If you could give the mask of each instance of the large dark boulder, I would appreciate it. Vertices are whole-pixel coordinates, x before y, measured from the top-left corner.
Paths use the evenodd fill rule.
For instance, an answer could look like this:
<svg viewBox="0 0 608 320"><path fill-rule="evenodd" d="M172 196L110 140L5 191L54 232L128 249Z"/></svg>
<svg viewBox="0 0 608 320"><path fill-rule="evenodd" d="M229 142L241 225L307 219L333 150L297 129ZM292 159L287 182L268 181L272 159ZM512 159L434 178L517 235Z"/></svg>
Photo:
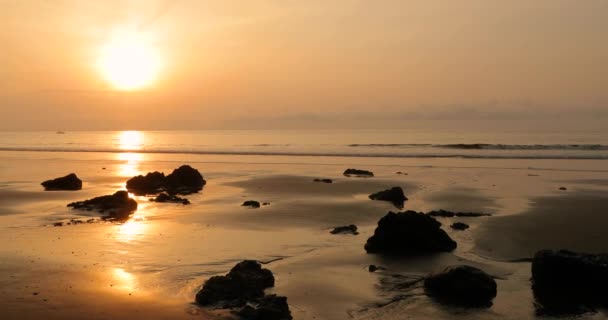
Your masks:
<svg viewBox="0 0 608 320"><path fill-rule="evenodd" d="M42 182L41 184L47 191L66 190L73 191L82 189L82 182L73 172L65 176Z"/></svg>
<svg viewBox="0 0 608 320"><path fill-rule="evenodd" d="M123 221L127 220L132 213L136 210L138 205L136 201L130 198L127 191L122 190L110 195L102 196L87 200L74 202L67 205L69 207L80 210L90 211L95 210L107 214L105 218L114 220Z"/></svg>
<svg viewBox="0 0 608 320"><path fill-rule="evenodd" d="M385 253L409 255L442 252L448 252L454 250L457 246L456 242L449 237L445 231L441 229L441 223L427 215L413 211L407 211L398 213L390 212L379 220L378 224L373 236L368 239L364 249L369 253Z"/></svg>
<svg viewBox="0 0 608 320"><path fill-rule="evenodd" d="M128 191L138 195L150 195L157 194L164 191L172 195L178 194L182 195L186 195L198 192L203 188L206 183L199 171L187 165L183 165L175 170L167 176L160 172L150 172L144 176L140 175L132 178L128 180L126 186Z"/></svg>
<svg viewBox="0 0 608 320"><path fill-rule="evenodd" d="M141 175L136 176L132 178L127 181L126 186L127 190L137 195L155 194L165 190L165 177L164 173L158 172L148 172L145 176Z"/></svg>
<svg viewBox="0 0 608 320"><path fill-rule="evenodd" d="M349 168L344 171L343 175L348 177L352 176L361 177L372 177L374 176L373 172L370 171L357 169Z"/></svg>
<svg viewBox="0 0 608 320"><path fill-rule="evenodd" d="M224 308L229 308L242 306L250 300L264 297L264 289L274 286L274 277L271 271L267 269L263 269L258 261L249 260L245 260L234 266L226 276L216 276L212 277L205 282L202 288L196 295L196 302L201 305L215 305Z"/></svg>
<svg viewBox="0 0 608 320"><path fill-rule="evenodd" d="M424 281L424 286L427 294L444 303L466 306L491 306L493 300L497 294L497 285L494 279L489 275L483 271L477 268L465 265L459 265L455 266L450 266L439 272L430 274Z"/></svg>
<svg viewBox="0 0 608 320"><path fill-rule="evenodd" d="M408 200L403 191L402 187L392 187L392 188L385 190L369 195L369 199L373 200L388 201L394 204L397 208L402 209L404 206L404 201Z"/></svg>
<svg viewBox="0 0 608 320"><path fill-rule="evenodd" d="M237 312L237 315L246 320L289 320L293 319L290 312L286 297L272 294L273 295L267 295L262 298L252 301L247 305Z"/></svg>
<svg viewBox="0 0 608 320"><path fill-rule="evenodd" d="M182 194L184 195L198 192L203 188L206 183L199 171L193 168L188 165L183 165L176 169L170 174L166 178L166 187L168 192L174 194Z"/></svg>
<svg viewBox="0 0 608 320"><path fill-rule="evenodd" d="M602 254L596 255L570 252L565 250L543 250L536 253L532 262L532 272L533 290L536 300L542 307L542 312L553 313L578 313L597 306L608 307L608 254Z"/></svg>

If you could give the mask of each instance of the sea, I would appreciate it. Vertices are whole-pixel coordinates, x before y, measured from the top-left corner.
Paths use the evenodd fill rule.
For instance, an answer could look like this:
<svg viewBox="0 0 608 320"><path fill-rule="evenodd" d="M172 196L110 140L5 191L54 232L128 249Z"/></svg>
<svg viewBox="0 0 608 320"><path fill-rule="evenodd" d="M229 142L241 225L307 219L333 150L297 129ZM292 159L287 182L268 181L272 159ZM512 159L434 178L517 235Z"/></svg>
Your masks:
<svg viewBox="0 0 608 320"><path fill-rule="evenodd" d="M326 130L213 130L191 131L82 131L0 132L0 151L75 152L93 152L122 153L126 152L174 154L269 155L361 157L421 158L526 159L608 159L608 130L554 131L545 130L529 131L468 130L464 128L457 130L439 130L403 129L381 130L362 129Z"/></svg>

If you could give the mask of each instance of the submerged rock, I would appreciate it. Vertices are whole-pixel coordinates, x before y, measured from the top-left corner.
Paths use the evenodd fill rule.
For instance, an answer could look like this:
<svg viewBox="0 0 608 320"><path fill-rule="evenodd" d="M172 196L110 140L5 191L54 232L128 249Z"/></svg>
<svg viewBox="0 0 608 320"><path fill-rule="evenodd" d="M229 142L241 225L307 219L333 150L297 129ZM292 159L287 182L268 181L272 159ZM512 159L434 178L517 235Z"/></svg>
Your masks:
<svg viewBox="0 0 608 320"><path fill-rule="evenodd" d="M468 212L454 212L441 209L439 210L434 210L427 213L427 215L435 217L476 217L487 216L491 216L491 214L484 213Z"/></svg>
<svg viewBox="0 0 608 320"><path fill-rule="evenodd" d="M329 232L332 234L342 234L349 233L354 235L358 235L359 234L357 230L358 230L357 226L353 224L346 226L340 226L336 227L331 231Z"/></svg>
<svg viewBox="0 0 608 320"><path fill-rule="evenodd" d="M67 190L69 191L82 190L82 182L73 172L65 176L42 182L41 184L45 189L47 191Z"/></svg>
<svg viewBox="0 0 608 320"><path fill-rule="evenodd" d="M188 199L179 197L179 196L174 195L170 195L166 193L162 192L156 198L152 198L148 200L161 203L169 202L174 203L180 203L184 205L187 205L191 203Z"/></svg>
<svg viewBox="0 0 608 320"><path fill-rule="evenodd" d="M450 266L439 272L430 274L424 281L424 286L427 294L449 304L453 304L467 306L491 306L493 300L497 294L497 285L494 279L490 275L479 269L471 266L463 265L457 265L455 266Z"/></svg>
<svg viewBox="0 0 608 320"><path fill-rule="evenodd" d="M138 195L148 195L157 194L164 191L172 195L176 194L185 195L195 193L201 190L206 183L199 171L187 165L183 165L175 170L167 176L160 172L150 172L144 176L140 175L132 178L128 180L126 186L128 191Z"/></svg>
<svg viewBox="0 0 608 320"><path fill-rule="evenodd" d="M251 260L245 260L234 266L226 276L215 276L208 279L204 284L202 288L196 295L196 302L201 305L214 305L225 308L239 307L245 305L248 301L264 297L264 289L274 286L274 276L270 270L262 268L259 262Z"/></svg>
<svg viewBox="0 0 608 320"><path fill-rule="evenodd" d="M457 246L456 242L449 237L445 231L441 229L441 223L430 216L413 211L407 211L398 213L390 212L378 221L378 226L375 230L374 235L368 239L364 249L369 253L385 253L409 255L442 252L448 252L454 250Z"/></svg>
<svg viewBox="0 0 608 320"><path fill-rule="evenodd" d="M293 319L290 312L286 297L272 294L273 295L267 295L262 298L256 300L249 303L243 308L236 312L237 315L246 320L289 320Z"/></svg>
<svg viewBox="0 0 608 320"><path fill-rule="evenodd" d="M344 171L343 175L348 177L352 176L363 177L372 177L374 176L373 172L370 171L357 169L349 168Z"/></svg>
<svg viewBox="0 0 608 320"><path fill-rule="evenodd" d="M131 199L126 191L121 190L112 195L101 196L88 200L73 202L66 206L76 209L89 211L96 210L102 213L107 213L106 218L122 221L127 220L130 215L137 209L137 202L133 199Z"/></svg>
<svg viewBox="0 0 608 320"><path fill-rule="evenodd" d="M385 190L369 195L369 199L373 200L388 201L392 203L398 208L401 209L404 207L404 202L408 200L403 191L402 187L393 187L393 188Z"/></svg>
<svg viewBox="0 0 608 320"><path fill-rule="evenodd" d="M252 200L248 200L244 202L243 203L241 206L245 206L253 208L258 208L260 207L260 203L258 201Z"/></svg>
<svg viewBox="0 0 608 320"><path fill-rule="evenodd" d="M470 226L468 224L460 222L456 222L449 226L453 229L458 230L465 230L469 228Z"/></svg>
<svg viewBox="0 0 608 320"><path fill-rule="evenodd" d="M578 313L585 312L596 306L608 307L608 254L602 254L596 255L579 253L563 250L556 251L550 250L543 250L536 253L532 262L532 271L533 291L542 313Z"/></svg>
<svg viewBox="0 0 608 320"><path fill-rule="evenodd" d="M332 179L322 178L324 179L316 178L312 181L315 182L329 183L329 184L333 183L333 180Z"/></svg>

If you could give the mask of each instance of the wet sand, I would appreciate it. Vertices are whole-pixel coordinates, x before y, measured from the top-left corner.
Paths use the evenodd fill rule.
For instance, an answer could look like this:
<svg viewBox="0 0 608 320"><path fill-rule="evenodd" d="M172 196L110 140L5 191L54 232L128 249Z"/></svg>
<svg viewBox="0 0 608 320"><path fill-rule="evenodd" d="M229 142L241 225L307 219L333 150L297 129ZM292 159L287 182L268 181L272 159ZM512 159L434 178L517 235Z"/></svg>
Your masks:
<svg viewBox="0 0 608 320"><path fill-rule="evenodd" d="M265 266L274 272L277 286L269 291L287 296L294 319L403 319L404 314L413 319L535 319L530 283L530 264L503 262L512 258L527 257L534 246L563 247L588 251L608 251L607 242L600 231L604 221L606 185L587 182L608 178L608 172L602 170L605 162L436 159L365 159L301 157L82 154L2 152L0 172L0 311L2 319L76 319L84 317L94 319L213 319L230 317L217 311L207 311L192 304L196 292L211 275L223 274L241 259L278 260ZM445 229L459 244L453 253L406 259L366 254L362 246L373 231L378 219L396 208L388 202L368 200L367 195L394 186L402 186L408 199L404 209L427 211L437 209L489 212L494 216L474 218L439 218ZM145 197L135 197L140 205L134 219L124 224L98 223L51 227L52 222L99 216L93 212L72 211L65 207L66 203L111 193L124 187L124 182L133 175L158 170L167 173L185 162L200 170L208 182L202 193L189 196L191 206L148 202ZM493 306L485 310L444 307L425 296L418 287L404 293L390 285L394 275L420 277L435 269L454 263L475 264L498 278L498 295ZM39 182L75 171L84 181L82 192L43 192ZM375 171L375 178L348 178L341 175L347 166ZM354 223L359 226L359 236L328 234L331 227ZM251 199L271 203L258 209L241 208L242 201ZM450 230L449 223L463 221L472 226L465 232ZM370 263L385 266L388 270L371 274L365 269ZM332 178L334 184L314 183L313 178ZM597 240L587 241L581 235L597 234ZM563 185L569 187L567 191L556 190ZM395 175L398 170L409 175Z"/></svg>

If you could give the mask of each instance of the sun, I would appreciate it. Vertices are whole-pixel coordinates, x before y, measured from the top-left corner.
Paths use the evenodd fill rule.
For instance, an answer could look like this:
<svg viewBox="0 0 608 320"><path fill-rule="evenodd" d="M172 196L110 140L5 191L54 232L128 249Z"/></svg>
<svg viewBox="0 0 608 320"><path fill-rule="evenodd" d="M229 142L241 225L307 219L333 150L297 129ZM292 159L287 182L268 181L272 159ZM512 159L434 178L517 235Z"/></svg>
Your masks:
<svg viewBox="0 0 608 320"><path fill-rule="evenodd" d="M140 89L150 85L156 80L161 67L161 60L157 49L141 39L134 37L126 37L126 38L114 40L108 43L102 48L100 57L98 61L98 67L103 77L110 85L119 90L123 90L128 91Z"/></svg>

